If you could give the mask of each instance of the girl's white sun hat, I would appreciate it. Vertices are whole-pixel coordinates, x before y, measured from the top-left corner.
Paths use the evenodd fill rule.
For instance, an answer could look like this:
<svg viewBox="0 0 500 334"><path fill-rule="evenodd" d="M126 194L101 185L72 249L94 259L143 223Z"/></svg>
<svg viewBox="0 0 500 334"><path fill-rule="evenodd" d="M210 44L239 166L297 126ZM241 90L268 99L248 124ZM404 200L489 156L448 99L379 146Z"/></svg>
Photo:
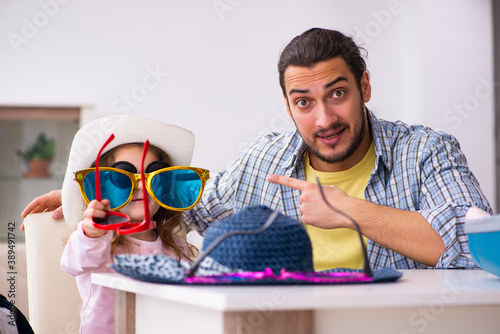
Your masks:
<svg viewBox="0 0 500 334"><path fill-rule="evenodd" d="M157 120L127 115L114 115L99 118L83 126L76 134L72 143L62 189L62 203L64 216L68 225L75 226L83 219L83 213L87 206L82 197L77 183L74 179L74 172L91 167L97 156L99 150L112 133L116 136L106 148L103 154L113 148L126 143L143 143L147 140L153 145L165 151L168 155L172 166L190 166L194 147L194 134L190 131L180 127Z"/></svg>

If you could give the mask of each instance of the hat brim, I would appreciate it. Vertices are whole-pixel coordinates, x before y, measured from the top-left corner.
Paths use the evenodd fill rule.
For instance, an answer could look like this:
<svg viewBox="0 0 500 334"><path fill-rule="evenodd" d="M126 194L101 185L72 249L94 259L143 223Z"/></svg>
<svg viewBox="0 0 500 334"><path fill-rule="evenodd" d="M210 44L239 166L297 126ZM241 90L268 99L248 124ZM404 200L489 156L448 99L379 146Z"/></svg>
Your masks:
<svg viewBox="0 0 500 334"><path fill-rule="evenodd" d="M212 259L205 262L205 268L201 265L199 269L204 274L189 278L185 276L189 270L189 266L186 262L180 263L169 257L164 255L127 254L115 255L113 267L118 273L138 280L157 283L181 285L313 285L354 284L396 282L403 274L391 268L384 268L373 271L373 277L368 277L359 269L338 268L319 272L289 272L285 275L281 273L276 274L271 271L263 272L248 272L229 270L229 271Z"/></svg>
<svg viewBox="0 0 500 334"><path fill-rule="evenodd" d="M194 134L190 131L180 127L157 120L127 115L114 115L99 118L83 126L76 134L72 144L62 188L62 204L66 222L71 226L76 226L83 218L83 213L86 208L86 204L81 195L78 185L74 180L73 173L91 166L94 162L101 147L111 134L115 134L115 139L106 147L106 151L123 144L130 143L142 143L148 140L153 145L161 149L167 153L173 166L190 166L194 148Z"/></svg>

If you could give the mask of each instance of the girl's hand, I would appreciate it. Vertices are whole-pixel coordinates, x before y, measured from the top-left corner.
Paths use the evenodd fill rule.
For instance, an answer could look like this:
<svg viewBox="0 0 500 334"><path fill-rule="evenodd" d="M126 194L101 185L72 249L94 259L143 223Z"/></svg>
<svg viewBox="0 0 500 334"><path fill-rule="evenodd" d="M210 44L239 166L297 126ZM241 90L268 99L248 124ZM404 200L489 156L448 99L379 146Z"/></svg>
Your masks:
<svg viewBox="0 0 500 334"><path fill-rule="evenodd" d="M105 199L100 202L96 200L91 201L88 205L87 209L84 211L84 215L83 228L85 235L92 238L97 238L103 236L108 232L106 230L102 230L94 227L92 222L93 218L104 218L106 215L106 210L109 210L109 200Z"/></svg>

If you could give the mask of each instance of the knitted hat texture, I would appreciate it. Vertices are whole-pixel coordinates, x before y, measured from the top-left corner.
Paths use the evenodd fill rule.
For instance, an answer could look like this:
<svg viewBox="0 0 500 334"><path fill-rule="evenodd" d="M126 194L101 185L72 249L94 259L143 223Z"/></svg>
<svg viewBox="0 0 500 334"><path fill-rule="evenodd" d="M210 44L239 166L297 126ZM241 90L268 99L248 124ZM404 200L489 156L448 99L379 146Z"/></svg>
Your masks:
<svg viewBox="0 0 500 334"><path fill-rule="evenodd" d="M230 268L248 271L263 271L267 267L278 273L283 267L288 271L314 271L313 264L311 242L305 229L298 221L280 213L271 226L260 233L252 235L234 235L227 238L208 255L220 263ZM250 206L231 216L220 221L212 223L205 232L203 247L203 251L220 236L235 230L254 230L262 226L273 211L268 207L261 205L257 206Z"/></svg>

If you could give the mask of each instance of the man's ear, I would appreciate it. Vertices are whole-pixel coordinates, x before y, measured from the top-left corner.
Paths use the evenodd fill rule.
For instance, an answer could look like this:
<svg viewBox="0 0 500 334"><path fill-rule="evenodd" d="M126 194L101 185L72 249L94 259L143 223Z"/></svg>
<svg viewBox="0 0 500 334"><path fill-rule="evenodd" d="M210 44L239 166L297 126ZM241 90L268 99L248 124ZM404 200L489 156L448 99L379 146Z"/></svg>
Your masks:
<svg viewBox="0 0 500 334"><path fill-rule="evenodd" d="M367 71L364 71L361 80L361 90L363 98L363 100L366 104L371 98L371 87L369 75Z"/></svg>
<svg viewBox="0 0 500 334"><path fill-rule="evenodd" d="M284 93L283 95L285 102L288 113L291 119L294 120L292 115L291 112L289 103L288 99Z"/></svg>

